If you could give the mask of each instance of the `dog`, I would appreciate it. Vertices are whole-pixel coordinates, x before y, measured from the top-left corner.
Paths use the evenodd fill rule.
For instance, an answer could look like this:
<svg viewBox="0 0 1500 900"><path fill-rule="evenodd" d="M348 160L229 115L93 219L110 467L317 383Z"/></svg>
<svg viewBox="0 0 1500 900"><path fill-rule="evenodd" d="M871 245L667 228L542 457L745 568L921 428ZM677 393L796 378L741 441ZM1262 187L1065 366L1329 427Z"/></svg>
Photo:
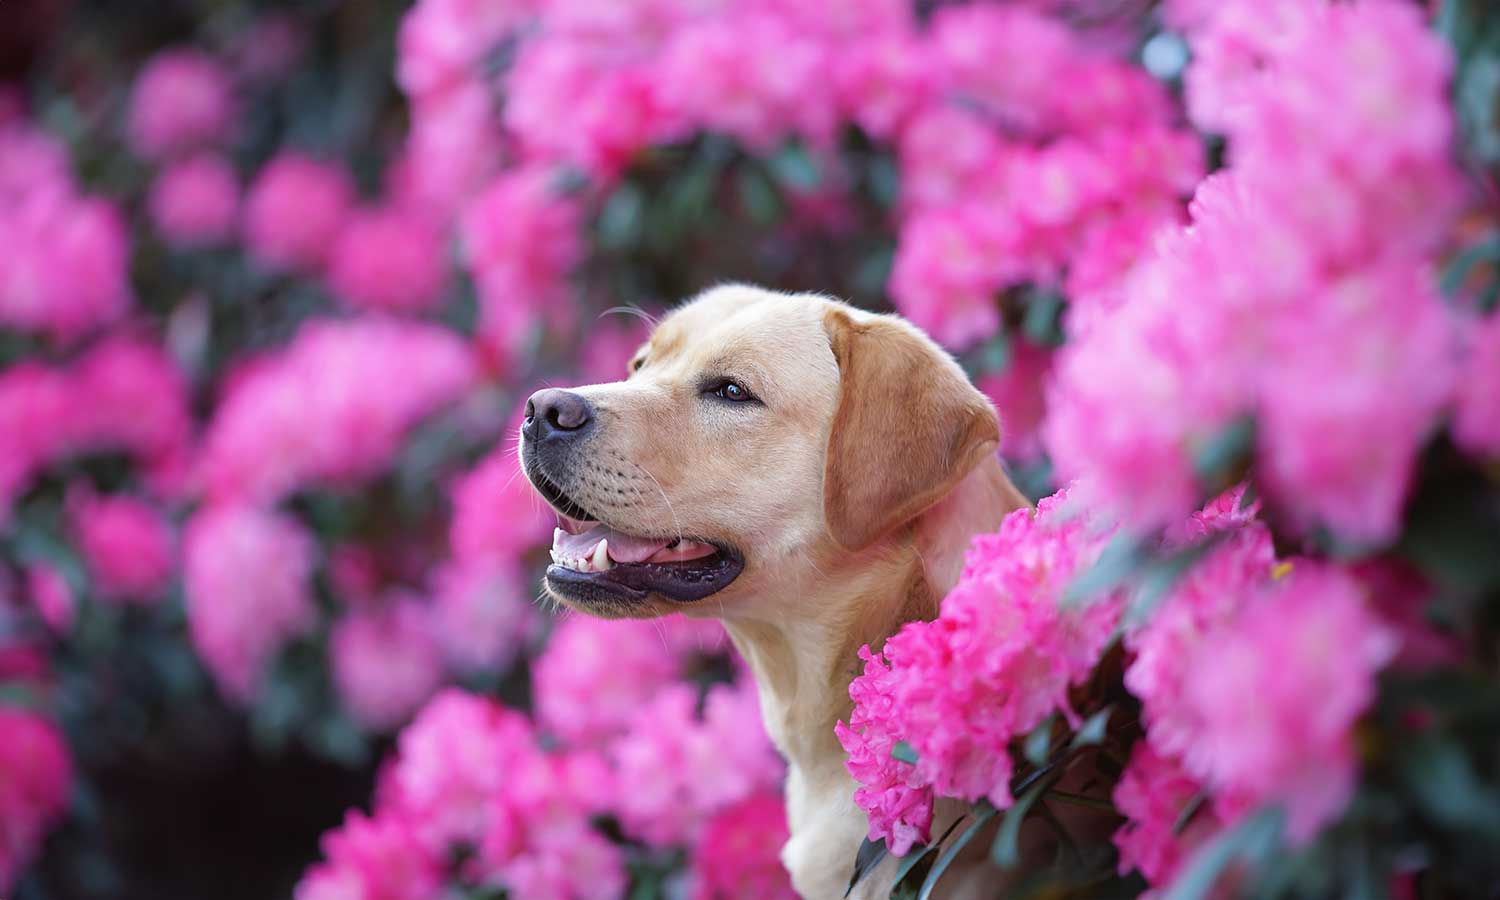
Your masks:
<svg viewBox="0 0 1500 900"><path fill-rule="evenodd" d="M790 837L781 855L798 893L809 900L843 897L866 826L833 725L850 714L849 683L862 669L857 653L866 643L877 648L906 621L934 618L941 598L957 581L971 535L997 529L1005 514L1029 505L1000 466L998 414L950 356L912 324L817 295L776 293L743 284L708 289L667 316L630 361L628 378L617 383L538 391L527 401L520 454L525 475L560 518L544 591L565 607L600 617L653 617L676 612L719 618L757 680L766 731L789 763L786 791ZM885 897L896 863L890 858L861 883L855 896ZM934 830L959 812L940 807Z"/></svg>

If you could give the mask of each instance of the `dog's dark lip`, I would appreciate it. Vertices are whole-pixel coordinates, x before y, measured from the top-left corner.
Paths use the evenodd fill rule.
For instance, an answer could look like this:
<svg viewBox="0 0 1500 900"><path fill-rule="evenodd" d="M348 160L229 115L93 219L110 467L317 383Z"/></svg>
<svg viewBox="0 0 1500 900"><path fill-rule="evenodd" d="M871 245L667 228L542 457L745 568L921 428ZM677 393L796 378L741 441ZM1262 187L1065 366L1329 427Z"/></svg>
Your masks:
<svg viewBox="0 0 1500 900"><path fill-rule="evenodd" d="M716 548L716 554L701 560L667 563L615 563L607 570L580 572L554 563L545 570L548 586L561 596L588 606L641 605L654 593L676 603L693 603L721 591L736 579L744 567L743 557L732 548L717 542L704 541Z"/></svg>
<svg viewBox="0 0 1500 900"><path fill-rule="evenodd" d="M533 486L554 511L566 518L581 522L596 522L600 520L570 497L542 471L539 465L529 460L525 466L525 474Z"/></svg>

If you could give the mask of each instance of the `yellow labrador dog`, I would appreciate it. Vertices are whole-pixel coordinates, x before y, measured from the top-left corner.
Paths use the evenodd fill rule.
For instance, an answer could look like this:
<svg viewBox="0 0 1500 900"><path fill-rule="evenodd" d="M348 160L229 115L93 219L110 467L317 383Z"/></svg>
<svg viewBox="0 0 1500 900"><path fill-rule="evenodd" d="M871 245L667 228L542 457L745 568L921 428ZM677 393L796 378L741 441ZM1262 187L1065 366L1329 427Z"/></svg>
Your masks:
<svg viewBox="0 0 1500 900"><path fill-rule="evenodd" d="M790 838L781 855L800 894L812 900L842 897L866 826L833 724L849 714L848 682L861 670L856 651L866 643L877 647L906 621L934 617L939 600L956 581L971 534L996 529L1005 514L1026 504L997 461L999 428L995 411L948 354L907 322L814 295L785 295L739 285L713 288L669 315L632 360L624 382L536 392L527 404L521 453L525 474L561 517L545 588L560 604L601 617L652 617L675 612L719 617L757 678L766 728L789 763L787 797ZM894 867L887 861L858 893L884 897Z"/></svg>

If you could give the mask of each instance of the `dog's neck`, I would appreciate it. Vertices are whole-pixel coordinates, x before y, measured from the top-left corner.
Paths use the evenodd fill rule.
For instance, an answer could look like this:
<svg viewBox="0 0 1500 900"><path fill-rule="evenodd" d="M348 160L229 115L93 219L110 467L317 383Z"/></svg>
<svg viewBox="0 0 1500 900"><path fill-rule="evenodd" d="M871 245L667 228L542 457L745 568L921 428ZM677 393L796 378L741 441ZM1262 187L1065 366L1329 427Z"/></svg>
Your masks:
<svg viewBox="0 0 1500 900"><path fill-rule="evenodd" d="M866 821L852 803L853 783L844 768L845 757L833 727L850 713L849 683L862 669L858 650L867 644L876 650L906 622L935 617L940 599L958 579L969 540L975 534L995 530L1006 513L1029 504L1007 478L997 458L990 458L969 474L943 501L876 547L814 567L808 583L789 586L789 596L756 599L755 610L769 612L756 618L725 617L725 627L757 680L767 732L789 762L788 807L792 838L783 857L803 896L823 896L833 885L810 884L806 873L798 873L799 857L812 856L808 868L823 873L852 859ZM827 810L839 810L843 820L827 821ZM842 858L820 860L825 853Z"/></svg>

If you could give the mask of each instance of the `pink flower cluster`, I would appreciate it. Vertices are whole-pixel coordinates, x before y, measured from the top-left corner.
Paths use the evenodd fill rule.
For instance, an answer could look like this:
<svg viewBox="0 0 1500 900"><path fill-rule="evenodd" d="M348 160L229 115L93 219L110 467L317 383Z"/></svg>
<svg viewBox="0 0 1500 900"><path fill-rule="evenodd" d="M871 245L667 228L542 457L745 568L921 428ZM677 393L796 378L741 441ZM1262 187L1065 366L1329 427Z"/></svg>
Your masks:
<svg viewBox="0 0 1500 900"><path fill-rule="evenodd" d="M759 793L726 808L707 823L694 849L690 872L692 900L740 900L747 897L762 900L798 900L779 861L779 853L788 836L785 806L777 793Z"/></svg>
<svg viewBox="0 0 1500 900"><path fill-rule="evenodd" d="M4 706L0 711L0 777L0 867L0 889L10 889L24 868L40 849L45 834L61 817L68 805L72 784L72 765L64 738L52 723L30 712Z"/></svg>
<svg viewBox="0 0 1500 900"><path fill-rule="evenodd" d="M725 688L711 691L702 723L692 713L695 698L686 687L686 709L673 711L673 747L636 743L618 760L583 747L543 750L528 719L496 702L454 690L438 693L400 736L397 755L384 770L373 814L351 813L342 827L324 838L325 861L309 871L296 891L297 900L332 900L351 896L400 898L437 895L449 884L506 889L513 896L610 900L623 894L627 881L622 850L592 825L596 815L616 815L626 822L636 821L620 806L635 794L633 779L649 772L655 784L668 772L682 780L673 796L688 803L688 823L735 835L735 856L726 857L724 844L696 853L699 897L712 898L733 885L765 886L775 896L786 896L789 886L774 857L785 827L778 797L767 793L779 775L779 762L769 750L752 707L743 705L744 692ZM664 809L649 817L662 828L671 816ZM711 739L720 753L703 753L700 748ZM685 752L695 769L682 772ZM672 753L647 759L648 752Z"/></svg>
<svg viewBox="0 0 1500 900"><path fill-rule="evenodd" d="M1133 658L1126 672L1125 684L1142 702L1146 735L1114 797L1128 821L1116 836L1123 871L1135 866L1154 884L1169 884L1192 847L1252 809L1275 805L1285 809L1287 837L1294 842L1306 842L1346 807L1358 773L1352 727L1374 698L1375 675L1397 653L1397 633L1371 604L1366 582L1332 565L1304 559L1277 562L1264 525L1224 523L1228 537L1175 585L1151 620L1126 635ZM1201 790L1208 798L1204 813L1181 835L1173 827L1190 797Z"/></svg>
<svg viewBox="0 0 1500 900"><path fill-rule="evenodd" d="M254 697L269 660L285 641L304 633L316 623L310 578L315 560L315 544L304 528L294 518L248 505L218 504L201 509L188 524L184 538L184 589L190 636L194 646L225 694L242 702Z"/></svg>
<svg viewBox="0 0 1500 900"><path fill-rule="evenodd" d="M259 172L246 197L243 224L243 238L250 254L270 269L300 272L316 272L322 269L330 249L344 225L354 198L354 187L350 176L340 167L294 151L284 151L266 164Z"/></svg>
<svg viewBox="0 0 1500 900"><path fill-rule="evenodd" d="M1064 591L1101 553L1109 536L1090 521L1064 491L1042 501L1037 510L1018 510L1007 517L998 533L976 537L959 583L944 600L937 620L908 624L888 640L879 655L864 648L865 672L849 686L855 705L848 724L839 723L836 734L849 755L848 769L860 785L854 799L869 815L871 839L884 838L894 854L904 854L914 842L928 840L935 794L973 801L984 797L1001 809L1010 805L1013 763L1008 747L1056 710L1071 717L1067 688L1088 675L1116 631L1121 599L1113 596L1074 610L1063 607ZM892 748L903 740L918 754L915 764L893 758Z"/></svg>
<svg viewBox="0 0 1500 900"><path fill-rule="evenodd" d="M177 366L156 345L120 335L94 344L66 366L50 366L37 361L23 361L0 373L0 521L8 516L11 502L28 488L36 476L51 464L79 453L124 452L142 467L158 490L170 491L179 486L192 427L188 409L186 381Z"/></svg>
<svg viewBox="0 0 1500 900"><path fill-rule="evenodd" d="M143 158L157 159L227 140L234 118L234 99L229 76L217 60L205 53L190 48L163 51L147 63L137 78L131 94L127 131L131 147Z"/></svg>
<svg viewBox="0 0 1500 900"><path fill-rule="evenodd" d="M69 343L121 318L132 304L127 269L130 241L119 212L109 201L80 193L71 176L65 150L54 140L18 122L0 124L0 245L6 248L0 259L0 326L43 335L56 343Z"/></svg>
<svg viewBox="0 0 1500 900"><path fill-rule="evenodd" d="M1179 200L1203 175L1198 136L1173 124L1166 92L1139 68L1086 49L1083 38L1062 23L1026 6L975 5L942 8L934 17L926 46L899 51L930 60L926 81L902 93L924 99L888 136L898 148L906 212L889 289L900 310L946 345L962 349L994 334L1000 325L999 292L1027 283L1065 290L1075 301L1087 303L1114 283L1161 225L1177 221Z"/></svg>
<svg viewBox="0 0 1500 900"><path fill-rule="evenodd" d="M472 385L476 375L473 357L459 336L439 327L373 317L343 321L317 320L305 324L285 348L246 363L232 377L209 426L200 463L206 491L216 501L272 502L312 482L352 484L389 466L407 430L457 399Z"/></svg>
<svg viewBox="0 0 1500 900"><path fill-rule="evenodd" d="M1181 200L1203 173L1197 136L1173 124L1167 92L1137 67L1095 52L1064 23L1030 7L985 5L942 8L923 26L904 2L799 5L773 0L728 4L657 0L616 10L580 3L475 5L463 0L423 0L407 17L401 33L399 73L414 108L406 161L413 193L451 218L462 217L467 261L480 285L482 330L499 366L523 352L538 321L566 326L567 273L579 262L577 198L560 194L553 172L567 166L587 173L595 197L648 148L706 132L727 134L754 152L770 151L794 136L811 147L821 169L842 125L855 122L898 149L902 170L901 240L889 289L901 310L946 343L961 348L993 334L999 326L998 292L1028 281L1090 294L1112 284L1159 225L1177 220ZM496 84L484 73L487 53L509 41L516 58ZM489 109L503 95L498 116Z"/></svg>
<svg viewBox="0 0 1500 900"><path fill-rule="evenodd" d="M90 577L102 598L151 603L161 599L177 569L176 538L173 529L159 509L142 499L128 495L98 496L85 487L70 492L67 503L70 526Z"/></svg>
<svg viewBox="0 0 1500 900"><path fill-rule="evenodd" d="M174 163L160 173L152 187L149 199L149 209L158 229L169 242L186 248L221 243L234 236L237 224L240 188L237 176L229 160L215 154L203 153Z"/></svg>
<svg viewBox="0 0 1500 900"><path fill-rule="evenodd" d="M1297 530L1325 526L1353 541L1385 542L1396 532L1415 456L1453 395L1458 355L1452 325L1435 288L1431 257L1458 209L1461 181L1451 156L1450 54L1414 8L1393 2L1354 4L1226 4L1198 40L1221 45L1200 57L1194 67L1216 66L1212 126L1227 132L1232 166L1199 186L1189 226L1166 234L1080 338L1062 352L1050 400L1045 439L1063 476L1090 475L1097 501L1139 527L1160 526L1188 513L1199 499L1193 460L1242 417L1254 416L1256 477L1273 511ZM1217 53L1252 52L1231 66ZM1371 72L1370 78L1348 79L1354 70Z"/></svg>

